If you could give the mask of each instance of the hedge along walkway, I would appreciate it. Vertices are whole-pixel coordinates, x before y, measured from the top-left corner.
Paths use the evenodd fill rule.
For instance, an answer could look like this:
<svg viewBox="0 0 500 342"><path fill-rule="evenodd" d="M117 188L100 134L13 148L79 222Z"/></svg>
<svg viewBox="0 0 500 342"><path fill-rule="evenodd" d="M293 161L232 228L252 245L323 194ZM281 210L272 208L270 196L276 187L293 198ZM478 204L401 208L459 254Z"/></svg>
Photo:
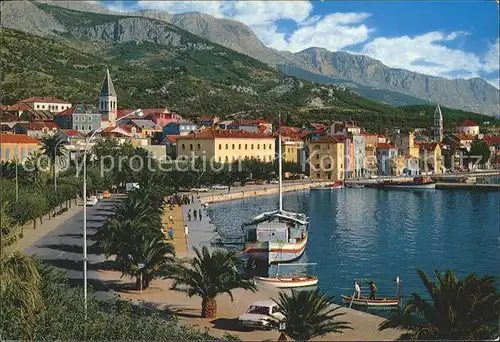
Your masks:
<svg viewBox="0 0 500 342"><path fill-rule="evenodd" d="M188 254L187 245L187 241L184 235L184 222L182 212L182 207L175 205L172 210L167 204L163 214L163 224L164 234L168 242L172 242L175 247L176 255L179 256L184 256ZM169 241L168 229L170 226L173 228L174 234L174 239ZM173 223L169 220L171 215L173 219Z"/></svg>

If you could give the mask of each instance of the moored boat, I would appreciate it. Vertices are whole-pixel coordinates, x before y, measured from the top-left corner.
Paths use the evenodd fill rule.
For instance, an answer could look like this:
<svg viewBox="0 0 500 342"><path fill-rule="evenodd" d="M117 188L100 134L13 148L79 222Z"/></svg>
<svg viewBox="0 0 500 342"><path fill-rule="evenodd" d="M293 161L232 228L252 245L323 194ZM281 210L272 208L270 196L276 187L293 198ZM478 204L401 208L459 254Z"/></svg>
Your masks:
<svg viewBox="0 0 500 342"><path fill-rule="evenodd" d="M245 235L245 243L244 252L252 259L262 261L266 261L270 264L275 263L291 261L300 257L304 252L307 244L308 236L308 218L305 214L289 212L283 209L282 163L281 140L281 135L277 135L279 139L278 146L279 170L279 205L278 210L270 212L266 212L256 216L250 222L243 224L246 228Z"/></svg>
<svg viewBox="0 0 500 342"><path fill-rule="evenodd" d="M421 176L406 180L384 180L379 182L376 187L384 189L435 189L436 185L436 181L434 181L428 176Z"/></svg>
<svg viewBox="0 0 500 342"><path fill-rule="evenodd" d="M280 265L279 263L276 267L276 273L274 277L265 277L255 276L254 279L257 283L275 286L275 287L280 288L288 288L309 287L316 286L318 282L318 277L311 275L289 275L287 274L279 275ZM315 266L317 263L297 263L295 264L286 264L286 266L307 266L311 265Z"/></svg>
<svg viewBox="0 0 500 342"><path fill-rule="evenodd" d="M358 306L375 307L395 307L400 306L401 298L384 298L370 299L366 297L354 298L353 300L352 296L346 295L341 295L342 303L346 304L350 304Z"/></svg>
<svg viewBox="0 0 500 342"><path fill-rule="evenodd" d="M304 287L315 286L318 282L318 278L315 276L289 276L291 277L284 276L281 276L274 278L258 277L254 277L254 279L261 283L270 285L274 286L278 288L289 288Z"/></svg>

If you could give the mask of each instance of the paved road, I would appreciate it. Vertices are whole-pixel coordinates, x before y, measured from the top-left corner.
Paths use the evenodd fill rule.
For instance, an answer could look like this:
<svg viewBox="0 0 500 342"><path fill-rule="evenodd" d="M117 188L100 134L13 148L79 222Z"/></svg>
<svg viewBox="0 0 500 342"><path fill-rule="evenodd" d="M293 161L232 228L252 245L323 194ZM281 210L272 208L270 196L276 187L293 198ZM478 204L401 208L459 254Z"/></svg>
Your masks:
<svg viewBox="0 0 500 342"><path fill-rule="evenodd" d="M37 258L47 263L66 271L70 284L76 284L83 285L83 211L79 211L25 249L28 254L36 255ZM108 290L99 279L96 270L106 266L104 255L97 255L92 253L92 246L95 242L93 236L102 225L108 215L112 214L111 209L124 196L120 195L116 195L112 198L101 200L95 207L87 207L87 220L88 284L93 286L95 290L106 291Z"/></svg>

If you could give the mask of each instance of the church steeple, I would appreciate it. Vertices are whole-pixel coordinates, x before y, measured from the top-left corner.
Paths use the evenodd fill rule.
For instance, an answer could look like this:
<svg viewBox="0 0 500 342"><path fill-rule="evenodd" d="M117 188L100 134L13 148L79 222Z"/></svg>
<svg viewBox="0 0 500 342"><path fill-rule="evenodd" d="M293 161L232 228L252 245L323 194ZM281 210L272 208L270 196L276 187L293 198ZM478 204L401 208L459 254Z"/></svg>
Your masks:
<svg viewBox="0 0 500 342"><path fill-rule="evenodd" d="M437 142L441 142L443 139L443 118L442 114L439 103L435 109L434 118L433 130L434 136L434 141Z"/></svg>
<svg viewBox="0 0 500 342"><path fill-rule="evenodd" d="M107 121L110 126L114 126L116 121L117 107L117 97L116 93L110 74L109 69L107 68L105 77L102 83L101 89L99 93L99 109L103 117L103 121Z"/></svg>

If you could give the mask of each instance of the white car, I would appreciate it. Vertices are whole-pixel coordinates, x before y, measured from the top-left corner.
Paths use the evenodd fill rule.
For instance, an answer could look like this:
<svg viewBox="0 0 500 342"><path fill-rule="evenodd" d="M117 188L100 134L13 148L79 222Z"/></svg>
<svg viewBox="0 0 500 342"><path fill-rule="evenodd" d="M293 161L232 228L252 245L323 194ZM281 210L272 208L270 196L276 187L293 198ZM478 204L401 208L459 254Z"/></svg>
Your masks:
<svg viewBox="0 0 500 342"><path fill-rule="evenodd" d="M96 196L92 196L88 198L87 197L86 204L88 206L95 206L98 202L98 200Z"/></svg>
<svg viewBox="0 0 500 342"><path fill-rule="evenodd" d="M228 186L226 185L215 185L211 187L214 190L227 190L228 188Z"/></svg>
<svg viewBox="0 0 500 342"><path fill-rule="evenodd" d="M267 329L270 328L271 321L274 319L280 321L285 318L283 314L279 312L278 305L273 301L259 301L252 304L245 313L239 316L238 321L240 325L247 327Z"/></svg>
<svg viewBox="0 0 500 342"><path fill-rule="evenodd" d="M104 197L104 193L101 192L97 194L97 198L98 200L102 200Z"/></svg>
<svg viewBox="0 0 500 342"><path fill-rule="evenodd" d="M274 179L272 180L271 181L270 179L269 184L279 184L279 181Z"/></svg>
<svg viewBox="0 0 500 342"><path fill-rule="evenodd" d="M191 192L208 192L211 190L208 188L200 187L202 188L193 188L192 187Z"/></svg>

